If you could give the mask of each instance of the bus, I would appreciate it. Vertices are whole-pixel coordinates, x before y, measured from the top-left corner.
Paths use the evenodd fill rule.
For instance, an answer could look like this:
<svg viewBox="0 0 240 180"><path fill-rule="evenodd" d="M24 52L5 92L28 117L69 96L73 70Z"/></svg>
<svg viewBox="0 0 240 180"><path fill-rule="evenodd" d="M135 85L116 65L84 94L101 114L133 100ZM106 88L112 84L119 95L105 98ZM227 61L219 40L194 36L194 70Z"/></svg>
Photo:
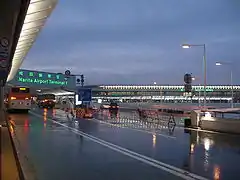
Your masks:
<svg viewBox="0 0 240 180"><path fill-rule="evenodd" d="M7 103L6 101L7 110L11 111L12 110L19 110L27 112L31 109L31 99L30 88L26 87L11 87L8 94L7 95Z"/></svg>
<svg viewBox="0 0 240 180"><path fill-rule="evenodd" d="M56 103L55 96L54 94L39 94L41 95L37 95L37 103L39 108L54 108L55 106L55 101Z"/></svg>

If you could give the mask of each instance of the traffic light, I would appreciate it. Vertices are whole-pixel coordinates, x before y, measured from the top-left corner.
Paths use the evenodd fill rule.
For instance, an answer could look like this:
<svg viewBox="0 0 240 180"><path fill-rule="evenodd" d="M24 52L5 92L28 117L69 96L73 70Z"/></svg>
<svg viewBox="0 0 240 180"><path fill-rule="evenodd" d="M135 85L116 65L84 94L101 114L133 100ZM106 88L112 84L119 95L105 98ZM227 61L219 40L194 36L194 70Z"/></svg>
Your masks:
<svg viewBox="0 0 240 180"><path fill-rule="evenodd" d="M192 90L192 85L190 84L185 84L184 86L185 92L191 92Z"/></svg>
<svg viewBox="0 0 240 180"><path fill-rule="evenodd" d="M81 77L81 85L84 86L84 75L79 76Z"/></svg>
<svg viewBox="0 0 240 180"><path fill-rule="evenodd" d="M184 75L184 82L187 84L191 84L192 82L192 75L187 73L187 74Z"/></svg>
<svg viewBox="0 0 240 180"><path fill-rule="evenodd" d="M185 83L184 88L185 92L191 92L192 90L192 84L191 86L192 80L192 75L188 73L187 72L184 76L184 81Z"/></svg>

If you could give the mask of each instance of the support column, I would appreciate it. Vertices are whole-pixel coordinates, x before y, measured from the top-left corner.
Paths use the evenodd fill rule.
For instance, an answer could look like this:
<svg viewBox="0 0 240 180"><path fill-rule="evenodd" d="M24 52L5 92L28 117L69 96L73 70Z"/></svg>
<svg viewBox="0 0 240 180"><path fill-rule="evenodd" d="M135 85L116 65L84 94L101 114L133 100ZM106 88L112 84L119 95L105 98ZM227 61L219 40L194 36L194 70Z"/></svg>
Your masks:
<svg viewBox="0 0 240 180"><path fill-rule="evenodd" d="M5 111L4 96L4 87L1 87L0 85L0 125L3 125L5 122Z"/></svg>
<svg viewBox="0 0 240 180"><path fill-rule="evenodd" d="M5 109L4 100L4 87L0 87L0 107L1 111L3 109Z"/></svg>

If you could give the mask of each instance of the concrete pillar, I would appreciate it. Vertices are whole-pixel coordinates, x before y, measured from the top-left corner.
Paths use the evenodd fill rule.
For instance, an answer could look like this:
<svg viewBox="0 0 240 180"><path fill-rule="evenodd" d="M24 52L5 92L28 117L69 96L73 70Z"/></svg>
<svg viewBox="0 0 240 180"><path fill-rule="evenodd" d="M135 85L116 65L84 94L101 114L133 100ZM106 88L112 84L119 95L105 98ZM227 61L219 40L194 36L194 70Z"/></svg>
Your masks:
<svg viewBox="0 0 240 180"><path fill-rule="evenodd" d="M4 124L6 119L5 118L5 112L4 97L4 87L1 87L0 85L0 125L3 125Z"/></svg>

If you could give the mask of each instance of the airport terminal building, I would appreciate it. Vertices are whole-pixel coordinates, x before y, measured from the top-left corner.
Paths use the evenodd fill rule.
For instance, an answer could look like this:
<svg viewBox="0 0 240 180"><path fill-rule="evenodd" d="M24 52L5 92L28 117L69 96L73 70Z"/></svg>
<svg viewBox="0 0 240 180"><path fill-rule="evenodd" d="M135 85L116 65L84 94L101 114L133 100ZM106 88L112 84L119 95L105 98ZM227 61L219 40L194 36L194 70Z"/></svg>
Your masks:
<svg viewBox="0 0 240 180"><path fill-rule="evenodd" d="M192 87L192 93L184 93L184 85L100 85L96 86L87 86L92 89L93 99L102 99L111 100L109 99L124 101L147 101L152 100L150 101L175 102L198 102L204 100L204 86L198 85ZM236 85L232 86L228 85L208 85L206 89L207 101L210 102L227 102L231 100L233 95L234 102L239 102L240 98L240 86Z"/></svg>

